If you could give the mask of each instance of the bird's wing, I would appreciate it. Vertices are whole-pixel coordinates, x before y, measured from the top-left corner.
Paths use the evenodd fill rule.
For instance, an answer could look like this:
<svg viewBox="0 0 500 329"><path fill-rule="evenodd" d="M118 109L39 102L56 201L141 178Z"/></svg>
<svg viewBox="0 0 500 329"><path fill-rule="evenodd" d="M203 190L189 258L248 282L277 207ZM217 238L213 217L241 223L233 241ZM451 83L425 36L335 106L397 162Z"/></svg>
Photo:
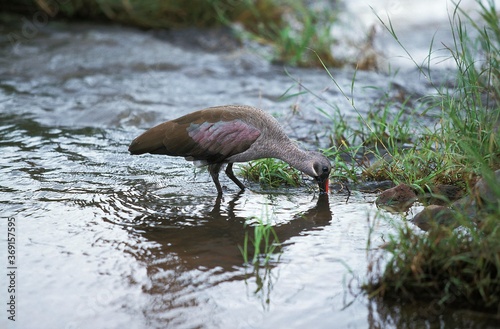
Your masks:
<svg viewBox="0 0 500 329"><path fill-rule="evenodd" d="M151 153L185 157L192 160L202 160L210 163L222 161L228 157L243 152L249 148L260 135L260 130L250 124L243 121L235 114L228 111L220 111L214 109L195 112L174 120L163 123L150 129L135 139L130 146L129 151L133 154Z"/></svg>
<svg viewBox="0 0 500 329"><path fill-rule="evenodd" d="M199 122L193 122L181 124L173 122L163 140L163 144L167 152L166 154L182 156L195 160L205 160L209 163L222 161L230 156L241 153L248 149L260 135L260 131L256 128L238 119L234 119L229 121L221 121L211 122L207 121Z"/></svg>

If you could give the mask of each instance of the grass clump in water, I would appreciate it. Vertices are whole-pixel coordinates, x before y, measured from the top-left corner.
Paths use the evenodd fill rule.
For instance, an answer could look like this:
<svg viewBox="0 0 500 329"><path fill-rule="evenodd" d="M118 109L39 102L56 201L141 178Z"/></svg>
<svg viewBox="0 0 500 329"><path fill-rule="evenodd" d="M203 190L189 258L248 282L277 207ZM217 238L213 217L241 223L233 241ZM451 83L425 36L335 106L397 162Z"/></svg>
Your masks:
<svg viewBox="0 0 500 329"><path fill-rule="evenodd" d="M272 158L266 158L249 162L248 164L241 167L241 173L247 180L258 182L263 188L276 188L285 185L297 187L301 184L301 175L299 171L291 167L285 162Z"/></svg>

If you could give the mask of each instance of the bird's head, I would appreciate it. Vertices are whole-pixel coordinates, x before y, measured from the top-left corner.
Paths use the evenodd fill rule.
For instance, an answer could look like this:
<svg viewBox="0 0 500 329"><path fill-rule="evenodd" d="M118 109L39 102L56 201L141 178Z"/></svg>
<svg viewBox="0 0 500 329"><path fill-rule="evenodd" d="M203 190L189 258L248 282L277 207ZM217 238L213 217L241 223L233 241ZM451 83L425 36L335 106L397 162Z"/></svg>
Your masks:
<svg viewBox="0 0 500 329"><path fill-rule="evenodd" d="M331 170L331 164L329 160L325 156L320 153L316 152L311 152L313 156L313 164L312 166L313 172L311 176L314 177L319 186L320 194L328 194L329 182L329 177Z"/></svg>

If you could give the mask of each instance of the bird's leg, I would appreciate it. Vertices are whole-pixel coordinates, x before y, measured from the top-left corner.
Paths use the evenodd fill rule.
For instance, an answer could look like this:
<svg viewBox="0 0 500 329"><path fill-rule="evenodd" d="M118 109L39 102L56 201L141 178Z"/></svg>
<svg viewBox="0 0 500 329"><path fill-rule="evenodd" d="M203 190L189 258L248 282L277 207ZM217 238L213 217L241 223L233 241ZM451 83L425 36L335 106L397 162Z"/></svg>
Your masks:
<svg viewBox="0 0 500 329"><path fill-rule="evenodd" d="M246 189L245 188L244 184L239 181L234 174L232 169L233 165L233 163L229 163L226 168L225 172L228 177L242 190Z"/></svg>
<svg viewBox="0 0 500 329"><path fill-rule="evenodd" d="M216 164L212 164L208 165L208 170L216 186L218 193L218 195L222 195L222 189L219 180L219 172L221 168L222 164L218 163L214 163Z"/></svg>

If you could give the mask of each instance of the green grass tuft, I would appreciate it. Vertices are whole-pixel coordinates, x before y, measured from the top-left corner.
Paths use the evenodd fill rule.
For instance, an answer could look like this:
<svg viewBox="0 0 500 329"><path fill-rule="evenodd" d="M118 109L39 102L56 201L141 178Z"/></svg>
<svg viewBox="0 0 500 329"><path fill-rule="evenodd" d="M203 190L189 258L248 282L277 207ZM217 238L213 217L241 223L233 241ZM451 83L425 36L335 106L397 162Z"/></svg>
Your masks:
<svg viewBox="0 0 500 329"><path fill-rule="evenodd" d="M271 158L267 158L249 162L248 164L241 167L241 173L247 180L258 182L263 188L276 188L285 185L297 187L301 184L301 175L299 171L291 167L286 162Z"/></svg>

